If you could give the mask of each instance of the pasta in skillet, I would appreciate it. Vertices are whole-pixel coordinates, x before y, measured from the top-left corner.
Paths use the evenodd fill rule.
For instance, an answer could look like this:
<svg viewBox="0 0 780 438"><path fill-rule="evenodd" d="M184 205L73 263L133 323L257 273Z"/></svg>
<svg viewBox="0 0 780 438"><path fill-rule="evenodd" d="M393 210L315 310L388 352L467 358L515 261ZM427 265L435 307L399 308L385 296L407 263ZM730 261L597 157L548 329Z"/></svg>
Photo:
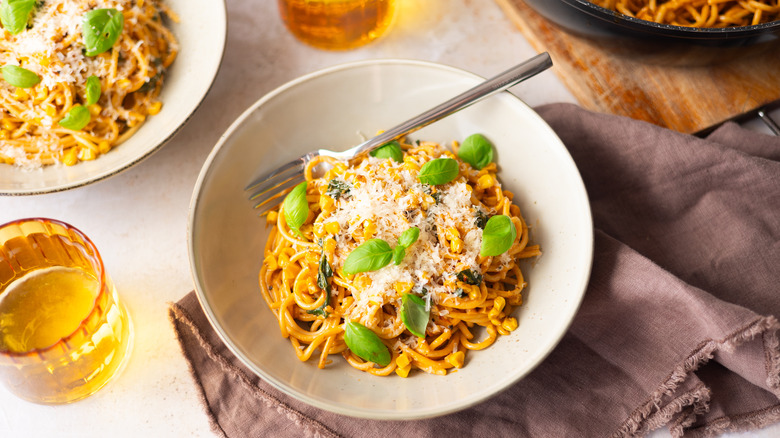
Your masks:
<svg viewBox="0 0 780 438"><path fill-rule="evenodd" d="M261 292L278 320L282 336L289 338L299 359L305 361L317 355L319 368L327 366L331 354L341 354L354 368L377 375L397 374L405 378L413 368L441 376L465 364L467 351L484 349L517 328L518 322L510 313L522 303L522 292L526 284L517 260L541 255L539 245L528 245L528 228L517 205L512 204L513 193L503 190L496 177L497 165L484 158L492 159L492 145L478 133L460 144L453 144L454 152L432 142L391 143L350 164L321 157L307 164L305 181L290 192L280 207L268 213L267 222L272 224L259 277ZM313 178L311 169L324 159L334 165L323 178ZM482 168L476 170L466 159Z"/></svg>
<svg viewBox="0 0 780 438"><path fill-rule="evenodd" d="M776 0L618 0L588 0L592 3L608 9L617 11L625 15L659 23L683 26L713 28L756 25L780 19L780 3Z"/></svg>
<svg viewBox="0 0 780 438"><path fill-rule="evenodd" d="M158 113L163 105L157 100L166 70L173 62L178 52L177 41L165 24L163 15L175 21L177 17L158 0L48 0L40 2L29 0L5 0L0 9L4 29L0 35L0 62L4 79L0 82L0 161L31 169L55 163L71 165L83 160L91 160L123 142L137 130L147 117Z"/></svg>

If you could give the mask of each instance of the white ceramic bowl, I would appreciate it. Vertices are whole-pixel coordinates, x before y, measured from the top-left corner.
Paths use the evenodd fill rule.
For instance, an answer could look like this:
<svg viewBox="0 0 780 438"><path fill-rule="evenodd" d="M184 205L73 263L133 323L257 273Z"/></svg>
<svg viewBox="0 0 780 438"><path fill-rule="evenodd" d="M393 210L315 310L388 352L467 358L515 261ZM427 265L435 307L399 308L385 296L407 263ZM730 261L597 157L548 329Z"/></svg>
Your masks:
<svg viewBox="0 0 780 438"><path fill-rule="evenodd" d="M387 129L479 83L480 77L450 67L424 62L396 60L379 60L345 64L307 75L269 93L245 112L227 131L210 155L201 172L192 199L189 223L190 261L199 300L212 325L235 355L250 369L277 388L312 405L346 415L378 419L408 419L428 417L456 411L490 397L525 376L551 352L569 326L583 296L591 266L593 237L590 210L582 180L567 150L546 123L529 107L509 93L501 93L415 133L409 137L448 143L479 131L495 142L502 183L516 194L515 200L533 229L532 238L545 252L534 264L523 267L529 285L524 294L525 304L515 312L520 327L485 350L471 353L465 367L444 377L415 372L409 377L375 377L353 369L338 355L325 370L318 369L315 361L299 362L288 340L281 337L277 322L259 293L258 278L267 233L264 218L258 218L242 189L254 177L311 150L321 148L343 150L381 129Z"/></svg>
<svg viewBox="0 0 780 438"><path fill-rule="evenodd" d="M211 86L221 63L226 39L227 23L225 3L219 0L199 2L196 8L187 0L165 0L167 5L180 17L179 23L171 23L171 29L178 41L180 50L175 61L167 73L160 97L164 107L160 113L149 118L131 138L94 161L82 162L70 167L60 165L48 166L38 170L26 171L10 165L0 165L0 195L28 195L67 190L107 178L131 167L149 156L174 136L197 108Z"/></svg>

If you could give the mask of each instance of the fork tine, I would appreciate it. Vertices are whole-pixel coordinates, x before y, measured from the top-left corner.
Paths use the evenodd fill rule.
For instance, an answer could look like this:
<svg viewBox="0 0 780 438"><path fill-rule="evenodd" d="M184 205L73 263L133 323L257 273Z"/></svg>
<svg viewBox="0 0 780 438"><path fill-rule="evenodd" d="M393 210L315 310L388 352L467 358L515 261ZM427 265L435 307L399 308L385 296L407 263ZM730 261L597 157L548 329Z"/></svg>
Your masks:
<svg viewBox="0 0 780 438"><path fill-rule="evenodd" d="M260 209L262 208L269 209L276 204L266 205L270 202L276 200L281 197L284 196L297 185L305 180L303 173L294 175L288 179L280 183L271 190L266 190L265 192L256 194L249 199L257 201L254 207L256 209Z"/></svg>
<svg viewBox="0 0 780 438"><path fill-rule="evenodd" d="M269 196L279 191L282 186L294 179L299 179L305 175L301 172L287 172L287 173L276 176L260 185L256 191L250 195L249 200L255 200L262 197Z"/></svg>
<svg viewBox="0 0 780 438"><path fill-rule="evenodd" d="M298 158L272 171L257 178L245 187L244 191L254 190L255 194L261 193L267 189L265 187L271 180L277 176L287 172L291 169L293 169L297 166L300 166L299 171L302 171L305 163L304 157L298 157Z"/></svg>

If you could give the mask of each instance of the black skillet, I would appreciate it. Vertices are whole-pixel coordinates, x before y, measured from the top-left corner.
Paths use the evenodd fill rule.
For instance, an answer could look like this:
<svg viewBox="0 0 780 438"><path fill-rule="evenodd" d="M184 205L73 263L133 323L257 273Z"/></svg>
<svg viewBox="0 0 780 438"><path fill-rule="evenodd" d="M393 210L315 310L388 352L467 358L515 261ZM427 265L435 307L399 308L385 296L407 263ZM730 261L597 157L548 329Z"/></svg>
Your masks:
<svg viewBox="0 0 780 438"><path fill-rule="evenodd" d="M548 20L575 34L589 38L601 47L622 56L632 57L644 62L668 65L704 65L728 61L765 52L769 56L780 56L780 21L751 26L724 28L693 28L661 24L629 17L593 4L585 0L524 0L526 4Z"/></svg>

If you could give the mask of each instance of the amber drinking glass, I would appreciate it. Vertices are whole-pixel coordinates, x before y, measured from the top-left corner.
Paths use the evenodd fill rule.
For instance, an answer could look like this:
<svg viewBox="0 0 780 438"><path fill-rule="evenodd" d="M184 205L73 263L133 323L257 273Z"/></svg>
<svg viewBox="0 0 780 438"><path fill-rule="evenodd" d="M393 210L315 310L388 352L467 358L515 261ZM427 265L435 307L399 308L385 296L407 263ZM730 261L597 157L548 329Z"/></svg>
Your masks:
<svg viewBox="0 0 780 438"><path fill-rule="evenodd" d="M377 39L389 29L393 22L396 11L397 0L278 0L279 11L286 26L296 38L314 47L329 50L344 50L358 47Z"/></svg>
<svg viewBox="0 0 780 438"><path fill-rule="evenodd" d="M22 398L36 403L53 404L68 403L91 395L102 387L122 369L132 345L132 326L126 310L119 301L114 286L106 273L99 253L88 237L70 225L52 219L34 218L15 221L0 226L0 380L8 390Z"/></svg>

